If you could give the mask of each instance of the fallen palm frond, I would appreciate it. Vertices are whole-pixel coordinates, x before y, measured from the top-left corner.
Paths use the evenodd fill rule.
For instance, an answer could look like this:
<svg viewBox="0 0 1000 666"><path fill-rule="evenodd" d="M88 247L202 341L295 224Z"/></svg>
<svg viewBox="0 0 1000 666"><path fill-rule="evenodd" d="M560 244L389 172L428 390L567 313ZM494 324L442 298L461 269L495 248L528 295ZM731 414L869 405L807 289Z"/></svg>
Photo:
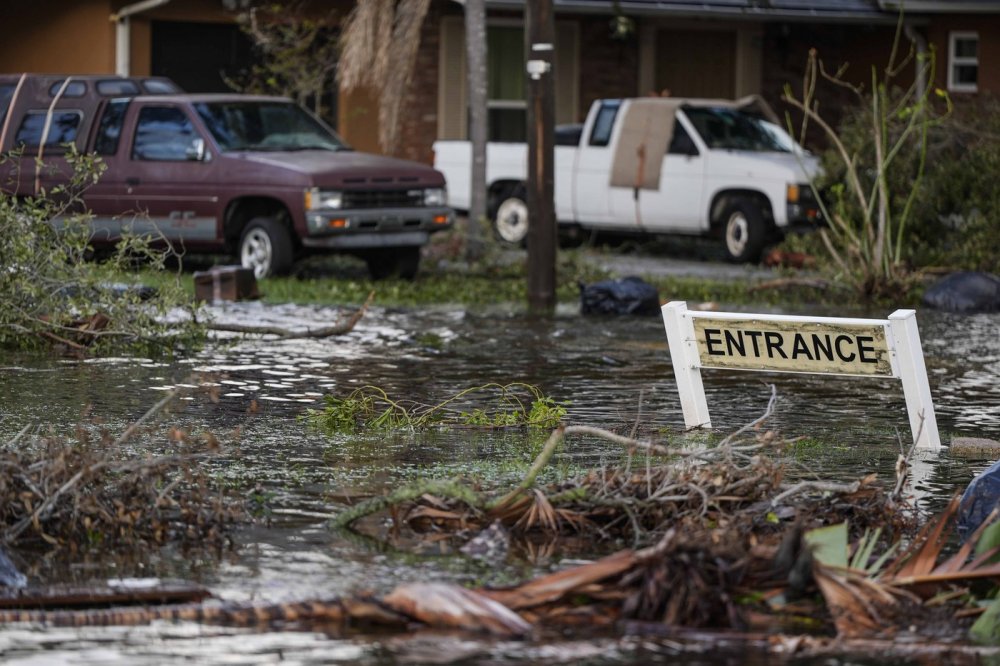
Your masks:
<svg viewBox="0 0 1000 666"><path fill-rule="evenodd" d="M338 70L339 79L343 89L350 90L366 86L375 90L379 112L379 142L384 151L392 152L396 149L401 130L400 113L405 103L420 43L420 32L430 5L430 0L402 0L395 2L384 0L371 0L358 3L345 20L340 41L342 46Z"/></svg>
<svg viewBox="0 0 1000 666"><path fill-rule="evenodd" d="M1000 563L994 562L1000 547L980 546L980 538L1000 512L994 511L953 555L943 558L942 552L948 544L960 505L957 494L943 512L925 524L903 552L890 563L883 566L886 556L867 569L859 567L867 558L855 557L851 567L833 566L817 558L813 574L831 612L839 635L849 637L892 636L903 626L921 626L967 618L984 611L986 607L959 608L956 613L953 602L970 599L968 586L980 581L1000 582ZM982 552L974 555L972 550L978 546ZM870 546L865 549L872 555Z"/></svg>

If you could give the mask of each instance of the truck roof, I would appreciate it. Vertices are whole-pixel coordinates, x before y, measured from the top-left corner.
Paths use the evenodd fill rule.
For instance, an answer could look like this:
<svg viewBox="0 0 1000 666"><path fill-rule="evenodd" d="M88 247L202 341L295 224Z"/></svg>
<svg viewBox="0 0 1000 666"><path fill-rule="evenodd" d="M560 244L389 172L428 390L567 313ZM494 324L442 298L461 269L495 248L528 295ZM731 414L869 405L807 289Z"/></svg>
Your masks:
<svg viewBox="0 0 1000 666"><path fill-rule="evenodd" d="M235 93L180 93L182 94L156 95L144 95L136 97L136 101L144 101L188 103L235 102L241 101L295 103L289 98L285 97L262 95L251 95Z"/></svg>
<svg viewBox="0 0 1000 666"><path fill-rule="evenodd" d="M776 124L780 124L781 120L766 101L760 95L749 95L735 100L718 98L650 97L626 98L605 99L599 101L600 103L611 102L624 102L628 100L648 100L654 104L660 103L676 109L686 106L708 108L726 108L747 111L760 116Z"/></svg>

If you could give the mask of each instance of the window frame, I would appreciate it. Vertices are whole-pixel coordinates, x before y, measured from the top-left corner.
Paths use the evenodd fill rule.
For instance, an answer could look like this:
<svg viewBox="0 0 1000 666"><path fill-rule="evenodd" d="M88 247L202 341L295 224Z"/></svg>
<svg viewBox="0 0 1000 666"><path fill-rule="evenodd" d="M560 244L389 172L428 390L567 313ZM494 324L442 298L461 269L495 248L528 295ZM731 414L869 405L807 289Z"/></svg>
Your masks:
<svg viewBox="0 0 1000 666"><path fill-rule="evenodd" d="M519 99L490 98L489 85L487 81L487 93L486 110L488 118L491 111L523 111L526 117L528 109L527 91L522 91L523 97ZM488 19L487 24L487 36L490 28L512 28L520 30L523 37L526 27L524 22L516 19ZM489 137L494 137L494 128L491 123L488 130ZM524 55L522 51L520 68L524 70ZM487 70L489 66L490 52L487 52ZM495 139L489 138L490 142L500 142Z"/></svg>
<svg viewBox="0 0 1000 666"><path fill-rule="evenodd" d="M978 92L978 71L980 63L979 52L981 41L977 31L950 31L948 38L948 53L947 88L950 92L973 93ZM976 83L963 83L956 81L955 68L971 65L976 67ZM976 57L956 56L956 46L960 40L969 40L974 39L976 43Z"/></svg>

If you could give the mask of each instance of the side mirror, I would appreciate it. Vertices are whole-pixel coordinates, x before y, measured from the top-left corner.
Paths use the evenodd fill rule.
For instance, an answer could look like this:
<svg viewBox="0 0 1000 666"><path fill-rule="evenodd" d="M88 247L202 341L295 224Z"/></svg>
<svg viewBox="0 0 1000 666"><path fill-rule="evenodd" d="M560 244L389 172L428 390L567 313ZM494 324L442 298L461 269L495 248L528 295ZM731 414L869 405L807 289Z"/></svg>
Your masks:
<svg viewBox="0 0 1000 666"><path fill-rule="evenodd" d="M207 161L208 155L204 139L200 138L194 138L191 143L190 146L186 149L185 154L186 159L190 161Z"/></svg>

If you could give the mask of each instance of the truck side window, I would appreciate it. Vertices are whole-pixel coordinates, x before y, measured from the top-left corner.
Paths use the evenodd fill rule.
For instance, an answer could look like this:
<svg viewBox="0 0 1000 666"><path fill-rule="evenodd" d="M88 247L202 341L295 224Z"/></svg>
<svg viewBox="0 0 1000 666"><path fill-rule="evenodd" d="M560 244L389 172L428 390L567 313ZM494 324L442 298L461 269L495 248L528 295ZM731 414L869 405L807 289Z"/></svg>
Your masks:
<svg viewBox="0 0 1000 666"><path fill-rule="evenodd" d="M63 87L65 80L59 81L52 84L49 89L49 97L56 97L62 89L62 98L70 98L83 97L87 91L87 87L85 83L81 81L71 81Z"/></svg>
<svg viewBox="0 0 1000 666"><path fill-rule="evenodd" d="M597 114L589 141L589 145L600 147L609 145L612 130L617 113L620 107L620 101L615 100L603 103Z"/></svg>
<svg viewBox="0 0 1000 666"><path fill-rule="evenodd" d="M670 154L694 156L699 154L697 147L689 134L680 123L675 121L673 135L667 151Z"/></svg>
<svg viewBox="0 0 1000 666"><path fill-rule="evenodd" d="M61 145L75 141L82 116L82 112L75 110L55 110L51 115L51 120L45 142L46 148L58 150ZM15 145L20 145L29 150L38 148L41 142L46 123L48 112L44 110L27 111L15 136Z"/></svg>
<svg viewBox="0 0 1000 666"><path fill-rule="evenodd" d="M113 155L117 153L124 119L130 100L126 99L115 99L108 102L101 117L94 145L95 153L102 155Z"/></svg>
<svg viewBox="0 0 1000 666"><path fill-rule="evenodd" d="M159 161L183 161L187 159L187 153L194 139L198 137L190 120L181 109L174 107L146 107L141 109L137 123L132 153L132 159Z"/></svg>

